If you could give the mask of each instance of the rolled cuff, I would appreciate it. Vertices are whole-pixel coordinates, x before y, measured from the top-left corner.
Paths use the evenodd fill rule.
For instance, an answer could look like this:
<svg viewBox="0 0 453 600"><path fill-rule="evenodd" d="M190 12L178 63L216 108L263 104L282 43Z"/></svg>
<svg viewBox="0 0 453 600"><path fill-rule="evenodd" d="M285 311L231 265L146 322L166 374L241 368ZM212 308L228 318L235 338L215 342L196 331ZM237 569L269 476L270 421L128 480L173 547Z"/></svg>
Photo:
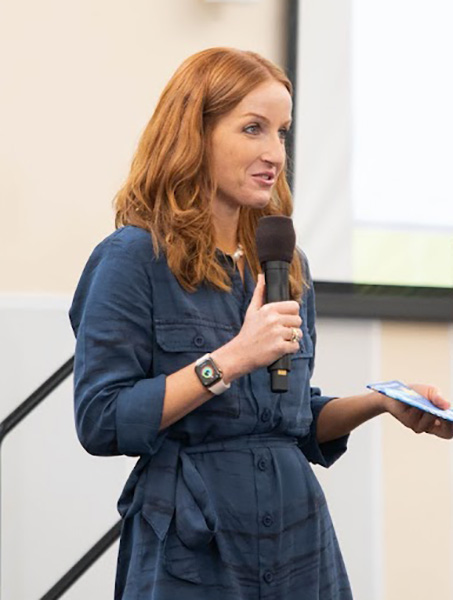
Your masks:
<svg viewBox="0 0 453 600"><path fill-rule="evenodd" d="M319 388L311 388L311 404L313 419L308 436L304 438L300 441L299 446L309 462L328 468L342 456L346 451L349 434L327 442L319 443L317 439L317 423L319 415L323 407L330 401L334 399L334 397L321 396Z"/></svg>
<svg viewBox="0 0 453 600"><path fill-rule="evenodd" d="M165 432L159 432L160 425L162 420L163 404L166 388L166 374L160 374L156 378L140 380L132 388L123 388L118 395L116 406L116 421L118 449L121 454L134 455L154 454L156 450L161 445L156 443L160 436L166 436Z"/></svg>

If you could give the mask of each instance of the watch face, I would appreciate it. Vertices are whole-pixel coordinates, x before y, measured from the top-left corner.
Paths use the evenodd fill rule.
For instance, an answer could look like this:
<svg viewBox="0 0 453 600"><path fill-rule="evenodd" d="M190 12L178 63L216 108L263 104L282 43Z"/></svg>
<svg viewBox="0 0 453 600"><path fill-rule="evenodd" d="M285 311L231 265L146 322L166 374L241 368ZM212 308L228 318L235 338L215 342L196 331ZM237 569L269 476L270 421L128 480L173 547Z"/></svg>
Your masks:
<svg viewBox="0 0 453 600"><path fill-rule="evenodd" d="M221 375L214 364L210 359L206 359L206 360L196 367L196 371L203 385L208 387L221 379Z"/></svg>

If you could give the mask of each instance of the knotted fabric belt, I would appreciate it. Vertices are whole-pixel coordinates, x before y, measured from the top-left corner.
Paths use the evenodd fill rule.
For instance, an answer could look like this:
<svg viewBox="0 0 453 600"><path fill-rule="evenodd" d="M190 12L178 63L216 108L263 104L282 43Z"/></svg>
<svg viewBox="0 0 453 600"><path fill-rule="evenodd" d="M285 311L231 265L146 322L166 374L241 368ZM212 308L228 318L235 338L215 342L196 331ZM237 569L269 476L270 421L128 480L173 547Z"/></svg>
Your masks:
<svg viewBox="0 0 453 600"><path fill-rule="evenodd" d="M209 542L217 531L217 516L207 487L192 459L193 454L213 452L234 451L263 447L294 447L297 443L297 438L265 434L247 435L191 446L185 445L176 439L165 438L159 450L152 457L142 457L137 464L127 482L118 504L119 513L124 517L130 517L140 509L143 516L153 529L159 539L164 541L174 515L177 535L186 547L194 549Z"/></svg>

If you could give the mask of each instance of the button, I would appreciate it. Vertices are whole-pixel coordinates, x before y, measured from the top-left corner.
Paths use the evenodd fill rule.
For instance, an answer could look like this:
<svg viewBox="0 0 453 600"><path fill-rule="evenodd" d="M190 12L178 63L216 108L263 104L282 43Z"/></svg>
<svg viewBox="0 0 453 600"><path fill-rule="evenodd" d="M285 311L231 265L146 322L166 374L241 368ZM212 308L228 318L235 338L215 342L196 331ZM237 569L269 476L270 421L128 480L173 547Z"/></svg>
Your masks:
<svg viewBox="0 0 453 600"><path fill-rule="evenodd" d="M205 341L203 336L199 335L197 335L193 340L194 344L198 347L201 347L204 343Z"/></svg>
<svg viewBox="0 0 453 600"><path fill-rule="evenodd" d="M270 583L273 581L274 577L274 576L271 570L266 570L263 575L263 578L266 583Z"/></svg>
<svg viewBox="0 0 453 600"><path fill-rule="evenodd" d="M270 527L273 523L273 519L271 515L269 514L267 514L263 517L262 522L266 527Z"/></svg>
<svg viewBox="0 0 453 600"><path fill-rule="evenodd" d="M266 459L262 458L260 458L258 462L258 467L261 471L265 471L267 468L267 463Z"/></svg>
<svg viewBox="0 0 453 600"><path fill-rule="evenodd" d="M267 408L263 410L261 414L261 420L264 422L270 421L269 420L271 416L271 411Z"/></svg>

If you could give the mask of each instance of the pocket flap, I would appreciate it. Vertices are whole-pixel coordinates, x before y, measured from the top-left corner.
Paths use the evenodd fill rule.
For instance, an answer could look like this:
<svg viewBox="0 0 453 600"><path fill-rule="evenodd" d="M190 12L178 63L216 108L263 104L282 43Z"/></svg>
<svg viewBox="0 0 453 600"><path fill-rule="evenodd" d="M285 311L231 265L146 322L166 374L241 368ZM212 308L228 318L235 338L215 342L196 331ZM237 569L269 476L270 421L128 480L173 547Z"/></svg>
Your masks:
<svg viewBox="0 0 453 600"><path fill-rule="evenodd" d="M155 324L155 330L156 340L159 346L164 350L170 352L207 352L212 351L231 340L235 333L234 328L227 325L198 320L188 321L172 321L156 319Z"/></svg>

